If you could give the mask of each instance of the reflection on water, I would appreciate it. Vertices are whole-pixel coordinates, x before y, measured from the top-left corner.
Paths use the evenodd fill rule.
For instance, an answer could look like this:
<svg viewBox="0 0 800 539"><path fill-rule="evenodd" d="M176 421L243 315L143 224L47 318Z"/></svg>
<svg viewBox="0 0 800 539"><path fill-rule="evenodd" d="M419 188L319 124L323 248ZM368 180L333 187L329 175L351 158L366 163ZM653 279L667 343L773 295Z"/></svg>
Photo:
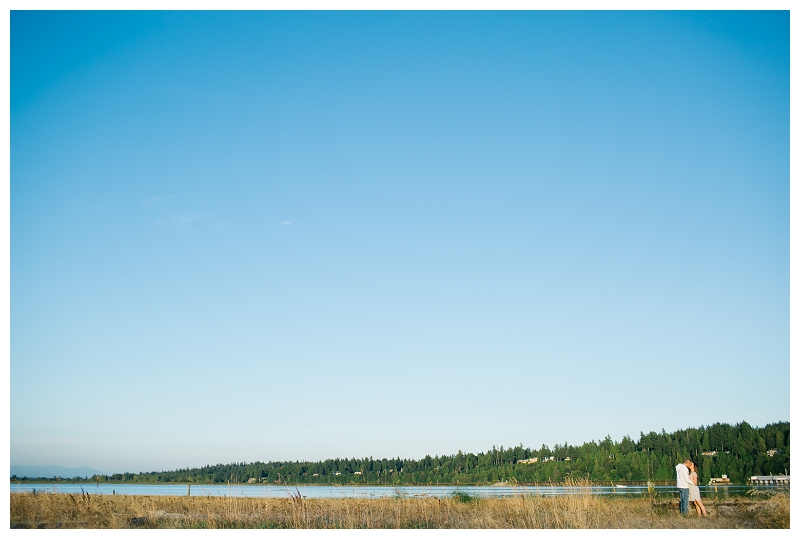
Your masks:
<svg viewBox="0 0 800 539"><path fill-rule="evenodd" d="M80 493L82 489L89 494L120 495L211 496L288 498L292 494L299 493L306 498L329 498L434 497L439 498L450 497L458 491L477 497L504 497L524 495L557 496L583 494L622 496L649 496L647 486L612 487L608 486L576 487L572 486L354 486L330 486L312 485L294 486L254 485L207 485L193 484L190 489L187 484L113 484L109 483L93 484L11 483L11 492L28 492L33 491L67 493ZM700 486L701 496L706 499L722 499L746 495L751 490L774 490L774 487L754 487L742 485L725 486ZM677 488L669 486L656 486L654 490L655 495L661 497L672 497L677 495Z"/></svg>

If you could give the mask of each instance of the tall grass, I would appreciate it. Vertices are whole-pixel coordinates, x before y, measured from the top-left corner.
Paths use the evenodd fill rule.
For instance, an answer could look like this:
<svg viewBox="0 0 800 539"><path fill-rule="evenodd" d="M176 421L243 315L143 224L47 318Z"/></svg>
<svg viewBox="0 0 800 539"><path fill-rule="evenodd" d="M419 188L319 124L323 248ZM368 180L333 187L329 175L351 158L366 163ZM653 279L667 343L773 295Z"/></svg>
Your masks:
<svg viewBox="0 0 800 539"><path fill-rule="evenodd" d="M654 505L649 498L617 498L596 496L579 483L572 483L570 495L550 497L522 494L500 499L457 496L450 498L389 497L376 499L343 498L339 499L305 499L297 491L289 498L182 497L35 493L11 493L11 527L76 528L415 528L771 528L789 528L789 498L786 493L762 500L744 500L715 509L710 501L711 518L682 517L668 505Z"/></svg>

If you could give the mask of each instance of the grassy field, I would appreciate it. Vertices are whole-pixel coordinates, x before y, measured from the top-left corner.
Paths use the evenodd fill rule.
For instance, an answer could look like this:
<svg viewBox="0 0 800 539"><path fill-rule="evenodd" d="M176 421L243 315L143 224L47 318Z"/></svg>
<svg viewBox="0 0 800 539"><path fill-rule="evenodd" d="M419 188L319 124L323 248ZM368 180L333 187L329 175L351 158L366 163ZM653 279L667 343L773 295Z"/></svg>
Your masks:
<svg viewBox="0 0 800 539"><path fill-rule="evenodd" d="M196 497L80 495L45 493L12 493L10 497L11 528L557 528L789 528L789 495L783 492L763 499L738 499L725 502L707 502L710 517L681 517L674 504L654 502L647 498L613 498L579 494L559 497L519 496L501 499L475 499L464 495L446 499L426 498L339 499Z"/></svg>

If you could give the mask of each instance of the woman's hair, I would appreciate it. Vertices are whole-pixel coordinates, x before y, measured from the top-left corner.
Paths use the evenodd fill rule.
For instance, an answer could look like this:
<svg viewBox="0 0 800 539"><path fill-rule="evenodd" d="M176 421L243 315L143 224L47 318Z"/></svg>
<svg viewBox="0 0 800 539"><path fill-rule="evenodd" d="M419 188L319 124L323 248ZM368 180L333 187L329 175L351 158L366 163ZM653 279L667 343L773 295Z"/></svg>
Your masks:
<svg viewBox="0 0 800 539"><path fill-rule="evenodd" d="M691 466L692 470L696 472L697 470L697 466L693 461L689 461L691 462Z"/></svg>

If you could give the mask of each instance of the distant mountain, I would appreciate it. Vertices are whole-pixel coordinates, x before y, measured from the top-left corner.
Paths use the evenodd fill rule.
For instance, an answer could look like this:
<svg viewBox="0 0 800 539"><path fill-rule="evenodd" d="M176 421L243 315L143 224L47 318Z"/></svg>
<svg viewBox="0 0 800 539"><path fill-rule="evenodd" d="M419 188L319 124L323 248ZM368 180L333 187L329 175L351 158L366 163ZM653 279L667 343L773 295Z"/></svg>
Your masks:
<svg viewBox="0 0 800 539"><path fill-rule="evenodd" d="M55 476L63 478L86 477L90 477L95 474L102 475L102 472L93 469L88 467L71 468L67 468L59 466L49 465L51 466L11 466L11 475L19 477L37 478L41 477L46 478L51 478Z"/></svg>

